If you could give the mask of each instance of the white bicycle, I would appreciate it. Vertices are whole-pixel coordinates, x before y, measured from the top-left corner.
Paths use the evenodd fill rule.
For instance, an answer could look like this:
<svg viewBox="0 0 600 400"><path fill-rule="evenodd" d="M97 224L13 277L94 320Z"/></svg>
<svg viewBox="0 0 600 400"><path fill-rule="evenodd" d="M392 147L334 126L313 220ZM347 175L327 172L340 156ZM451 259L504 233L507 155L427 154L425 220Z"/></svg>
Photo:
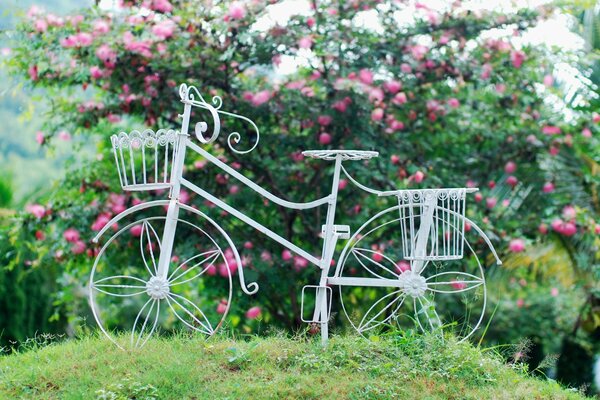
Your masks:
<svg viewBox="0 0 600 400"><path fill-rule="evenodd" d="M195 138L203 144L213 143L221 132L221 115L239 119L253 128L256 139L250 149L242 151L235 148L242 136L237 132L230 133L227 142L230 149L239 154L248 153L257 146L260 135L258 127L248 118L221 110L222 102L216 95L209 104L195 87L181 84L179 93L184 109L180 131L170 130L123 132L111 138L114 156L122 188L127 191L168 190L168 199L137 204L115 216L94 238L95 243L114 227L120 226L102 245L92 269L89 285L89 299L94 316L101 330L120 347L142 347L153 334L163 330L171 331L182 328L211 335L222 325L232 301L232 277L237 273L242 291L250 295L259 291L257 282L247 284L244 278L244 261L227 232L203 211L180 201L181 188L185 188L259 231L320 269L320 280L302 289L302 320L320 327L323 343L327 342L332 299L332 286L338 287L343 310L353 327L362 335L391 324L403 328L414 326L424 330L450 326L465 340L480 327L486 304L486 289L482 261L465 236L469 231L487 243L496 261L501 263L488 237L471 221L465 217L466 195L477 189L467 188L378 191L361 184L348 173L343 162L369 159L378 156L378 152L351 150L316 150L303 152L305 156L334 163L331 191L327 196L305 203L296 203L277 197L198 145L188 133L193 109L208 111L212 117L210 137L206 136L210 125L203 120L194 125ZM189 151L278 206L300 210L327 206L325 222L321 229L323 244L320 257L316 257L185 178L184 162ZM381 197L390 196L398 202L373 216L352 233L349 225L339 225L334 219L338 197L338 186L342 173L360 189ZM347 240L333 268L331 266L339 240ZM130 331L128 343L115 339L115 332ZM139 255L132 262L132 252Z"/></svg>

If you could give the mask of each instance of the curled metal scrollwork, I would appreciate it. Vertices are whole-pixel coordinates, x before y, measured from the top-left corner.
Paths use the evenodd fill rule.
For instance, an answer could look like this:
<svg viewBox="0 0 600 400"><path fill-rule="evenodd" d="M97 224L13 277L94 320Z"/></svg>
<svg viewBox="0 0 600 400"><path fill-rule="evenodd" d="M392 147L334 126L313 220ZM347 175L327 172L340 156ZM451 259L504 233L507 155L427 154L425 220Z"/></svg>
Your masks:
<svg viewBox="0 0 600 400"><path fill-rule="evenodd" d="M234 147L242 141L242 135L236 131L230 133L227 138L227 144L232 151L239 154L245 154L250 152L255 149L259 142L260 134L258 127L253 121L246 117L221 110L222 104L222 98L218 96L213 96L211 100L212 105L207 102L196 87L187 85L185 83L180 85L179 90L180 98L183 103L202 108L210 112L213 120L213 128L209 138L204 135L209 129L209 123L205 121L198 122L195 126L195 134L199 141L205 144L214 142L219 136L221 129L221 123L219 114L228 116L239 119L251 125L255 132L256 136L256 140L252 146L246 150L239 150Z"/></svg>

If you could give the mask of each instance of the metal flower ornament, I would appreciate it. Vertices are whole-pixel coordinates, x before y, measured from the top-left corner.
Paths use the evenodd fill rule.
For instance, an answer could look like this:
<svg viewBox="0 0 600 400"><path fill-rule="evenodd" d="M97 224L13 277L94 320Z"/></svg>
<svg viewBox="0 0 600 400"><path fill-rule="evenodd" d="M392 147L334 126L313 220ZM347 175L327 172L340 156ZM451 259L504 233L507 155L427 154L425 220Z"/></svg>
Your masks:
<svg viewBox="0 0 600 400"><path fill-rule="evenodd" d="M213 143L221 135L221 117L239 119L251 129L249 134L229 133L226 144L234 153L247 154L257 147L260 139L259 129L251 119L222 110L223 101L217 95L207 102L196 87L182 84L178 91L184 107L180 131L168 129L123 132L111 137L114 158L122 188L127 191L168 190L168 198L135 205L114 217L93 239L103 243L93 266L89 283L89 299L93 314L101 330L120 347L142 347L149 338L165 329L187 329L211 336L223 324L232 301L233 275L237 272L241 289L250 296L259 290L257 282L246 283L242 260L229 234L205 213L180 201L181 188L188 189L302 257L320 270L320 279L302 290L302 320L320 327L323 343L327 343L333 288L338 289L342 309L354 328L362 334L391 325L401 328L416 327L423 330L451 327L465 340L480 327L486 304L486 288L482 261L465 235L482 238L499 264L499 260L491 243L482 230L465 216L467 195L477 190L470 188L431 189L378 191L358 182L345 167L350 161L367 160L378 156L378 152L357 150L310 150L303 153L307 157L333 164L331 193L321 198L302 203L288 201L274 195L222 161L200 145ZM327 206L327 212L321 231L323 245L320 257L316 257L185 178L183 167L187 152L193 152L278 206L301 210ZM339 181L342 174L359 189L374 195L395 199L392 206L377 213L356 230L335 220ZM203 292L217 273L226 283L221 294L213 298ZM213 121L199 121L194 126L194 136L189 134L192 111L195 107L209 113ZM130 332L126 343L113 334L118 331ZM132 235L140 239L134 247L123 245ZM331 263L338 248L342 248L334 268ZM112 226L120 226L112 236L105 237ZM136 263L131 261L131 252L138 254Z"/></svg>

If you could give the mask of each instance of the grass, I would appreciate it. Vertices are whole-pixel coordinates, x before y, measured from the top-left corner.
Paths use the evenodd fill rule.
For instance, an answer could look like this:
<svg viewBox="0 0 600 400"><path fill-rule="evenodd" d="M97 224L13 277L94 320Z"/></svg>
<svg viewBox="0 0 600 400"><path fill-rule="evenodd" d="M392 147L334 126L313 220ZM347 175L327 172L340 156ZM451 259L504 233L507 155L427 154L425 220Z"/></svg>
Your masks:
<svg viewBox="0 0 600 400"><path fill-rule="evenodd" d="M366 339L356 336L334 336L324 351L316 338L275 336L235 338L221 336L205 339L181 334L175 337L151 339L142 350L127 352L120 350L104 338L92 336L53 343L33 342L12 354L0 356L0 398L7 399L301 399L584 399L578 392L562 388L555 382L528 376L521 365L504 363L494 351L483 351L469 344L459 344L452 338L442 339L436 335L417 336L396 334Z"/></svg>

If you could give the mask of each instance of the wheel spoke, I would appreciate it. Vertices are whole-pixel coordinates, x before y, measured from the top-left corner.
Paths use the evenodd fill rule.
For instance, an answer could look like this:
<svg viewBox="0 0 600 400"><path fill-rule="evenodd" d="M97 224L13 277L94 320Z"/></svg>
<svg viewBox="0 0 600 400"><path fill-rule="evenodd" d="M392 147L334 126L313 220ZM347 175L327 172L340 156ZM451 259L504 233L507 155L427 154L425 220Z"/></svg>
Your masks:
<svg viewBox="0 0 600 400"><path fill-rule="evenodd" d="M142 231L140 237L140 251L142 256L143 262L151 277L152 276L156 276L158 273L157 261L154 253L153 244L153 238L157 245L160 252L161 244L158 235L155 230L149 222L145 220L142 225ZM150 267L146 258L146 251L148 251L154 273L152 271Z"/></svg>
<svg viewBox="0 0 600 400"><path fill-rule="evenodd" d="M150 298L144 305L137 315L132 329L131 336L131 341L132 347L143 347L147 341L156 329L158 323L160 308L160 301ZM136 335L136 327L144 311L148 306L150 303L150 308L146 314L142 326ZM154 321L150 330L145 336L144 340L144 334L148 325L148 322L155 309L156 309ZM139 342L143 339L142 343Z"/></svg>
<svg viewBox="0 0 600 400"><path fill-rule="evenodd" d="M92 283L92 288L107 295L118 297L130 297L145 293L146 290L145 281L141 279L134 277L122 275L117 275L100 279Z"/></svg>
<svg viewBox="0 0 600 400"><path fill-rule="evenodd" d="M434 305L424 296L420 296L415 298L413 303L415 308L415 317L420 327L423 331L427 331L426 330L421 323L419 315L425 315L429 326L432 331L442 326L440 318L435 309ZM430 313L433 313L435 316L435 321L432 321L432 317ZM417 302L419 303L420 307L417 307Z"/></svg>
<svg viewBox="0 0 600 400"><path fill-rule="evenodd" d="M188 259L181 264L177 268L171 275L169 279L171 286L179 285L190 281L202 275L210 268L222 253L218 250L212 250L197 255ZM188 264L195 259L204 256L201 260L197 262L191 267L185 270L174 278L172 278L183 266ZM192 274L192 272L205 263L208 263L205 267L201 269L201 271L195 275ZM186 274L188 276L185 280L177 282L180 278L185 278ZM194 276L189 277L190 275Z"/></svg>
<svg viewBox="0 0 600 400"><path fill-rule="evenodd" d="M475 275L463 272L454 272L446 271L431 276L426 279L428 288L428 290L438 293L459 293L474 289L484 284L484 280ZM435 279L439 278L442 277L442 281L435 281Z"/></svg>
<svg viewBox="0 0 600 400"><path fill-rule="evenodd" d="M395 263L388 257L380 252L368 249L362 248L352 248L352 253L356 259L363 267L366 270L372 275L378 278L385 279L385 277L378 274L368 267L363 261L366 260L372 265L377 267L382 270L390 274L393 278L397 278L398 275L380 262L374 260L373 258L376 254L382 257L382 261L384 260L388 262L395 268Z"/></svg>
<svg viewBox="0 0 600 400"><path fill-rule="evenodd" d="M365 314L362 319L357 329L358 331L362 333L369 330L386 323L394 316L403 303L406 296L399 290L390 293L383 297L373 304ZM374 310L377 305L384 301L390 296L396 296L393 300L389 302L386 306L379 311L365 323L364 322L371 311ZM393 310L384 320L380 321L375 321L378 317L390 309L398 300L400 300L399 304Z"/></svg>
<svg viewBox="0 0 600 400"><path fill-rule="evenodd" d="M167 298L170 307L175 316L183 323L190 328L208 335L211 335L215 332L206 316L194 303L182 296L178 295L174 293L170 293ZM171 301L184 311L194 322L204 328L204 330L200 329L196 326L192 325L177 312L171 303ZM192 309L196 311L201 315L205 322L205 324L189 310L179 302L178 303L177 299L181 300L184 303L191 305Z"/></svg>

